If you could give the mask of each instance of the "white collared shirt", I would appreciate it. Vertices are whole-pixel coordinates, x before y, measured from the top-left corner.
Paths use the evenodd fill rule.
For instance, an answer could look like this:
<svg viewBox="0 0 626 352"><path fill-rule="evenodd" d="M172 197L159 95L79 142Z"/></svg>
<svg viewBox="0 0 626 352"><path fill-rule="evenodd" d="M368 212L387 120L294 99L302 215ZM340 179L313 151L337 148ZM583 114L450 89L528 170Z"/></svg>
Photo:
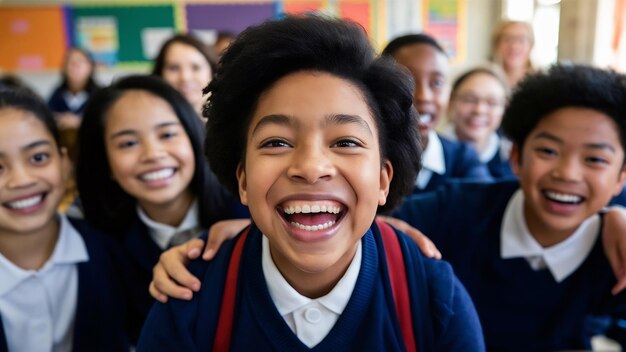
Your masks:
<svg viewBox="0 0 626 352"><path fill-rule="evenodd" d="M150 236L160 248L164 250L167 249L169 243L173 236L177 233L198 228L199 226L199 208L197 200L192 203L192 204L180 225L176 227L154 221L143 211L139 205L137 205L137 212L140 219L147 227Z"/></svg>
<svg viewBox="0 0 626 352"><path fill-rule="evenodd" d="M480 162L487 163L494 158L498 151L502 142L501 137L496 133L492 133L489 137L486 147L481 153L477 151ZM449 123L442 129L441 134L444 136L454 141L459 141L458 137L456 133L454 125L451 123ZM508 160L508 155L503 160Z"/></svg>
<svg viewBox="0 0 626 352"><path fill-rule="evenodd" d="M73 342L73 331L78 295L78 271L76 263L89 261L89 256L83 238L69 222L64 215L59 214L60 227L58 240L50 257L40 270L26 270L16 266L0 253L0 311L9 351L17 352L58 351L71 351Z"/></svg>
<svg viewBox="0 0 626 352"><path fill-rule="evenodd" d="M67 105L71 110L71 111L75 111L79 109L88 99L89 98L89 94L87 92L83 91L79 92L76 94L72 94L71 92L67 91L63 93L63 97Z"/></svg>
<svg viewBox="0 0 626 352"><path fill-rule="evenodd" d="M360 270L362 255L361 241L359 241L355 255L344 275L330 292L325 296L315 299L311 299L300 294L286 281L272 260L267 237L263 236L262 243L262 268L270 295L278 311L287 324L302 342L310 348L316 345L326 337L347 305L355 287Z"/></svg>
<svg viewBox="0 0 626 352"><path fill-rule="evenodd" d="M501 231L501 257L505 259L522 257L526 259L533 269L537 271L546 268L550 271L556 282L561 282L576 270L584 262L591 251L598 237L601 224L600 216L595 214L582 222L573 234L563 241L555 245L545 248L540 245L530 233L525 222L523 206L524 196L522 191L518 190L510 200L505 211Z"/></svg>
<svg viewBox="0 0 626 352"><path fill-rule="evenodd" d="M434 130L430 130L428 134L428 143L422 155L422 168L419 172L415 184L420 189L424 189L427 185L431 178L433 173L441 175L445 174L446 170L443 148L441 141L437 134Z"/></svg>

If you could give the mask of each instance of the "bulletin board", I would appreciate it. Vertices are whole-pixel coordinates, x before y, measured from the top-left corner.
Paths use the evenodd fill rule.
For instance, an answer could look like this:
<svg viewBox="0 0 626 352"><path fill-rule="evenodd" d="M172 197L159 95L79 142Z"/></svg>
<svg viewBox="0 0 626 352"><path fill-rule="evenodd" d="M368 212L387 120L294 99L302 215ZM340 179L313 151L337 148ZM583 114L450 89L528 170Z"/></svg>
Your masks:
<svg viewBox="0 0 626 352"><path fill-rule="evenodd" d="M351 19L363 26L375 43L380 43L386 23L385 16L380 11L389 0L129 0L96 0L70 0L61 5L55 0L55 4L48 6L0 6L0 71L40 70L57 70L61 67L64 53L69 46L77 46L87 49L98 63L107 66L135 66L142 67L149 64L164 41L176 32L192 32L210 44L218 31L228 31L237 34L247 27L274 18L279 18L284 14L298 14L306 12L320 11L329 15Z"/></svg>
<svg viewBox="0 0 626 352"><path fill-rule="evenodd" d="M173 33L175 26L173 5L129 5L127 6L73 6L69 12L71 34L74 43L89 50L95 57L99 61L109 65L120 63L144 62L152 59L144 49L144 43L151 33L162 31Z"/></svg>
<svg viewBox="0 0 626 352"><path fill-rule="evenodd" d="M3 7L0 13L0 68L8 70L21 70L28 71L32 70L55 69L61 66L63 58L63 50L58 49L66 47L67 37L65 31L63 9L57 6L42 7Z"/></svg>
<svg viewBox="0 0 626 352"><path fill-rule="evenodd" d="M424 26L423 31L435 37L444 48L448 54L453 64L463 62L466 57L466 26L465 22L466 14L466 0L423 0L423 12L424 16L423 21Z"/></svg>

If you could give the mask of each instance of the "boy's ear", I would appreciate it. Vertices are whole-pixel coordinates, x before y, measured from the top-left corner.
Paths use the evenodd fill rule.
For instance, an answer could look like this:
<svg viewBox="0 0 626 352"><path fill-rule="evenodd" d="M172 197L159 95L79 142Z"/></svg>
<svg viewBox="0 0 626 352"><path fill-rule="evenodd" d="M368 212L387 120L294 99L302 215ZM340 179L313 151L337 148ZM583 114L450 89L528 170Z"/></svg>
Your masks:
<svg viewBox="0 0 626 352"><path fill-rule="evenodd" d="M390 161L386 160L383 164L381 168L380 175L380 186L379 203L380 207L386 203L388 194L389 194L390 184L393 177L393 167Z"/></svg>
<svg viewBox="0 0 626 352"><path fill-rule="evenodd" d="M510 159L509 161L512 169L515 175L519 177L520 173L520 168L521 162L520 157L520 150L518 145L517 144L513 144L510 154Z"/></svg>
<svg viewBox="0 0 626 352"><path fill-rule="evenodd" d="M238 182L240 201L243 205L248 205L247 198L247 184L245 168L241 162L237 165L236 175Z"/></svg>

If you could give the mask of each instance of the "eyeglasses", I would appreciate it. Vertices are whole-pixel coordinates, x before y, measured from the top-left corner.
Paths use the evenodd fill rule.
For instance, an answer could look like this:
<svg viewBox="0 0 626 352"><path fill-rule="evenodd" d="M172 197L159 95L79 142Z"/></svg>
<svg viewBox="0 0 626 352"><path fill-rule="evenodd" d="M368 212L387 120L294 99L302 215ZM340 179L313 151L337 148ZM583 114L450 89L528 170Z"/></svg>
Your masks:
<svg viewBox="0 0 626 352"><path fill-rule="evenodd" d="M488 108L493 109L500 108L504 106L504 101L500 99L488 97L486 98L481 98L471 94L460 95L455 97L455 100L462 104L475 106L481 103L481 102L485 104Z"/></svg>

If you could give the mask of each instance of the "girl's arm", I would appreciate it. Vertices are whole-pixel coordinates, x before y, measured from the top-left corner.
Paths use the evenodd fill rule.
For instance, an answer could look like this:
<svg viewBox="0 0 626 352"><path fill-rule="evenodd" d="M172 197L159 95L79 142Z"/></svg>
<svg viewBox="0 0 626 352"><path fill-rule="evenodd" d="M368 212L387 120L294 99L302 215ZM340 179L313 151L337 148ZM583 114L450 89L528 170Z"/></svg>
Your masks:
<svg viewBox="0 0 626 352"><path fill-rule="evenodd" d="M194 293L200 290L201 283L196 277L190 274L186 267L188 262L199 257L201 253L204 260L211 260L223 242L237 235L242 229L250 224L250 219L220 220L209 229L208 241L203 253L204 241L196 239L163 252L153 270L153 279L149 287L150 294L158 301L165 303L169 297L185 300L190 300ZM440 259L441 254L430 240L418 230L412 227L404 221L391 217L379 216L385 221L410 236L420 248L423 254L428 257Z"/></svg>

